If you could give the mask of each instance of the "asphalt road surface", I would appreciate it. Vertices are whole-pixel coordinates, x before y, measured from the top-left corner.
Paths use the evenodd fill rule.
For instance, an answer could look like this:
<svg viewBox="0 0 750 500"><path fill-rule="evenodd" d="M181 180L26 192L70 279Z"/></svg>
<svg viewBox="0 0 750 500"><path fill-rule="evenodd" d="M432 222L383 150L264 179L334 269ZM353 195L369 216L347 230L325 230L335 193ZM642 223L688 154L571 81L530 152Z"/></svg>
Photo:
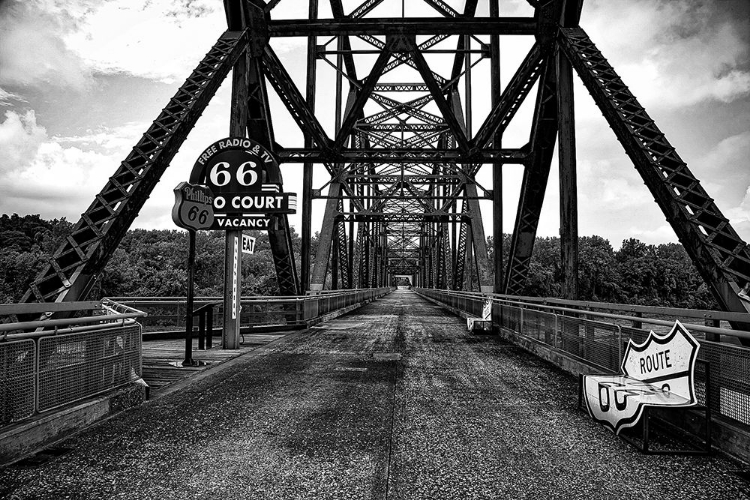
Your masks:
<svg viewBox="0 0 750 500"><path fill-rule="evenodd" d="M578 410L576 379L494 336L469 334L462 321L409 291L397 291L348 315L280 339L196 377L184 389L171 392L60 442L46 462L0 468L0 498L19 499L103 498L154 499L216 498L221 499L461 499L574 498L733 499L750 498L747 470L740 464L720 457L644 456Z"/></svg>

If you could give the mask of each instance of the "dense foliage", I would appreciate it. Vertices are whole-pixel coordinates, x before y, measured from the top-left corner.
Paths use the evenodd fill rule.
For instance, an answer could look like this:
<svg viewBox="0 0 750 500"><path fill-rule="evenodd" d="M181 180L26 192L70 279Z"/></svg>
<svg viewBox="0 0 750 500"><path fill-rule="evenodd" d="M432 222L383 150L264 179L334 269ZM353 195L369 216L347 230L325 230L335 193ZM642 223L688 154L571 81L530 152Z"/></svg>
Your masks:
<svg viewBox="0 0 750 500"><path fill-rule="evenodd" d="M97 297L136 296L182 296L186 295L188 243L188 233L176 230L150 230L136 229L128 231L96 283L92 293ZM63 239L73 228L66 220L43 221L38 215L21 216L0 216L0 302L18 302L34 278L43 267L49 255L53 254ZM224 231L199 231L196 238L196 259L195 290L197 296L221 296L223 287ZM278 295L278 289L274 264L266 232L250 231L249 235L256 237L255 254L242 256L242 279L243 295ZM299 262L300 244L299 236L293 233L292 238L296 257Z"/></svg>
<svg viewBox="0 0 750 500"><path fill-rule="evenodd" d="M580 268L579 273L580 299L588 300L697 308L716 308L713 299L682 246L677 244L648 245L632 238L624 241L619 250L614 250L608 241L597 235L579 239ZM129 230L94 287L95 296L184 296L186 292L188 236L183 230ZM47 221L36 215L18 216L0 216L0 302L18 302L30 283L72 228L66 219ZM526 285L521 294L536 296L561 296L560 238L537 238ZM200 231L196 237L196 294L200 296L220 296L223 284L224 233L219 231ZM255 254L243 256L242 273L243 295L273 295L278 293L274 264L266 232L250 231L257 239ZM300 239L295 233L292 238L298 267L300 256ZM509 238L506 234L504 245L506 259L509 251ZM490 236L488 248L492 248Z"/></svg>
<svg viewBox="0 0 750 500"><path fill-rule="evenodd" d="M623 241L620 250L614 250L609 241L598 236L579 237L579 300L705 309L719 308L682 245L674 243L649 245L632 238ZM562 296L563 277L560 260L560 241L558 237L536 238L528 277L521 295L557 297ZM504 242L504 255L507 259L511 239L506 235ZM488 248L492 248L490 236Z"/></svg>

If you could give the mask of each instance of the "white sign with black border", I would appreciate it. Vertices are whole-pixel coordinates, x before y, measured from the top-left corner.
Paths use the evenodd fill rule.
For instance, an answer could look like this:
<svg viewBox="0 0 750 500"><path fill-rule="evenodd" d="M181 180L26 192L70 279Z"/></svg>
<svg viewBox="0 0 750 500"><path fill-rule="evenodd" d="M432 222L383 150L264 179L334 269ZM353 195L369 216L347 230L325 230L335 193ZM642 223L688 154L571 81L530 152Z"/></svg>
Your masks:
<svg viewBox="0 0 750 500"><path fill-rule="evenodd" d="M242 254L253 254L255 248L256 238L248 235L242 234Z"/></svg>

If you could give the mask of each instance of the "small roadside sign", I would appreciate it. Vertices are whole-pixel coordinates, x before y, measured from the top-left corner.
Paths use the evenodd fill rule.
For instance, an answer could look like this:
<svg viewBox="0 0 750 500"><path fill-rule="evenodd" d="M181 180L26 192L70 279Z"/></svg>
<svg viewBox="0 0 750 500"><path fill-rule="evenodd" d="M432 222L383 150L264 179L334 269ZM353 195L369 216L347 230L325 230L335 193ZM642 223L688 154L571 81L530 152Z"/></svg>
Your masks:
<svg viewBox="0 0 750 500"><path fill-rule="evenodd" d="M256 238L254 237L243 234L242 237L242 254L253 254L255 248Z"/></svg>

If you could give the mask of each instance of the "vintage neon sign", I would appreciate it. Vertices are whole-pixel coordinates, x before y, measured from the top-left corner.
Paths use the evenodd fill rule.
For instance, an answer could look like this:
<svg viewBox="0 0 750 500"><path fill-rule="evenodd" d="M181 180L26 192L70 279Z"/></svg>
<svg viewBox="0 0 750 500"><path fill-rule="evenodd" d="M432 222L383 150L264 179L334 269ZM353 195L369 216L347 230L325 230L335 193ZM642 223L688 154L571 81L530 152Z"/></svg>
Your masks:
<svg viewBox="0 0 750 500"><path fill-rule="evenodd" d="M270 151L251 139L246 138L230 137L216 142L204 150L200 155L193 168L193 177L197 177L208 186L213 195L214 222L210 229L236 230L247 229L269 229L271 222L270 215L295 213L297 204L296 194L282 192L280 183L267 182L269 168L278 169L278 164Z"/></svg>

